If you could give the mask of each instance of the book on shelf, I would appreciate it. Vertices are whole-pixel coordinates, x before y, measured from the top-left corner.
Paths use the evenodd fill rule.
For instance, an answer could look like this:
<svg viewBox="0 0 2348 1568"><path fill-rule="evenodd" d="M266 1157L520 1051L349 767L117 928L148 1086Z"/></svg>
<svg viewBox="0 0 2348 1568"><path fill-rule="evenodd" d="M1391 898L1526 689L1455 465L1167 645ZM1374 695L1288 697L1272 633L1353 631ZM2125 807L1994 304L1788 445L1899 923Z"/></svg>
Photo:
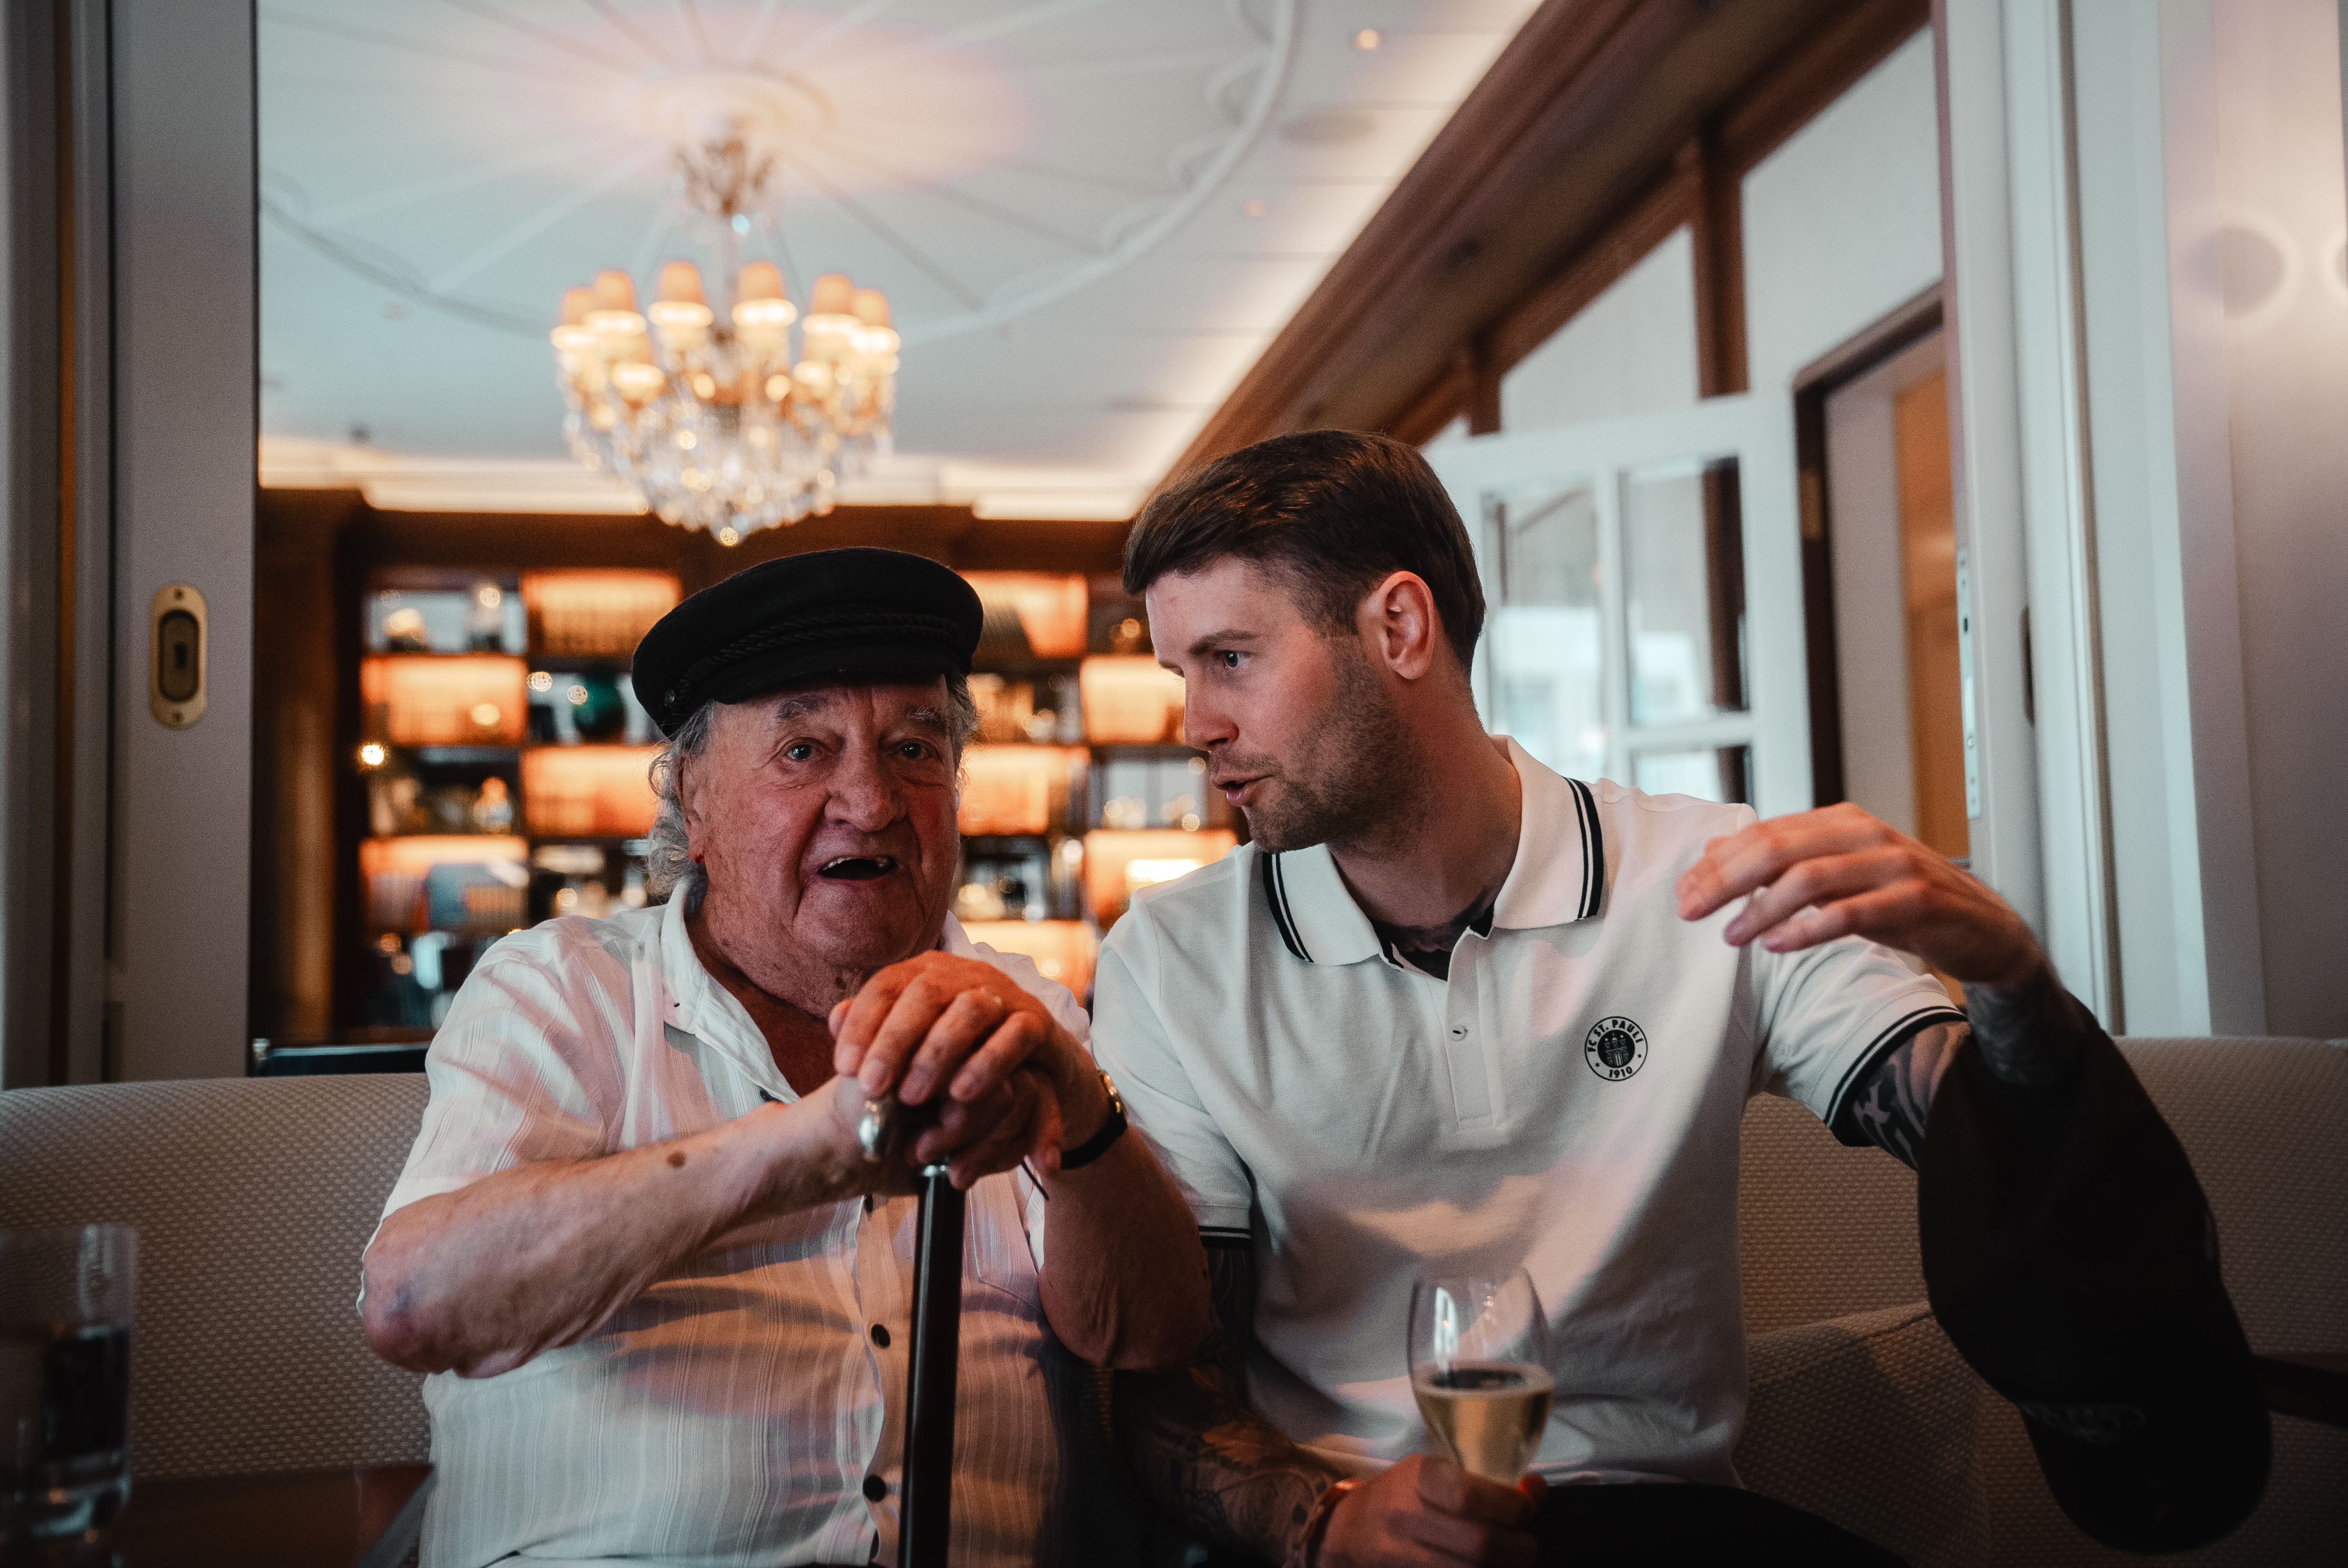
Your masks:
<svg viewBox="0 0 2348 1568"><path fill-rule="evenodd" d="M597 744L533 747L522 753L520 764L523 812L529 833L535 836L641 838L651 831L659 805L649 777L649 766L658 748Z"/></svg>
<svg viewBox="0 0 2348 1568"><path fill-rule="evenodd" d="M652 625L681 601L681 584L667 572L621 569L587 569L523 572L519 589L527 612L530 648L541 657L552 660L584 659L625 662Z"/></svg>
<svg viewBox="0 0 2348 1568"><path fill-rule="evenodd" d="M401 747L520 745L527 729L527 665L521 658L500 654L424 655L392 653L367 656L361 663L360 685L366 733L372 737Z"/></svg>

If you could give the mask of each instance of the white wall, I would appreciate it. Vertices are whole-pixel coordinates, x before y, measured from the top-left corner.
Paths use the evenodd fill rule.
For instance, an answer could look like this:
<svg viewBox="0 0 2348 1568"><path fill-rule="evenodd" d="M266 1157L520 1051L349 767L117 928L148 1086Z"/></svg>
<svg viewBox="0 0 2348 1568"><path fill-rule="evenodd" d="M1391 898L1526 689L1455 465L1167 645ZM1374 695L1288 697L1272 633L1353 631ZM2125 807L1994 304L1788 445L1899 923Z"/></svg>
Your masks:
<svg viewBox="0 0 2348 1568"><path fill-rule="evenodd" d="M1692 241L1684 226L1664 240L1533 353L1504 374L1501 384L1501 429L1513 432L1694 404L1698 389Z"/></svg>
<svg viewBox="0 0 2348 1568"><path fill-rule="evenodd" d="M2227 408L2232 445L2232 493L2267 1025L2271 1032L2333 1038L2348 1035L2348 286L2342 261L2348 199L2343 193L2341 51L2335 0L2214 0L2219 188L2224 231L2192 282L2221 289L2226 311Z"/></svg>
<svg viewBox="0 0 2348 1568"><path fill-rule="evenodd" d="M2343 214L2336 24L2326 0L2010 1L2004 7L1950 8L1949 77L1961 430L1960 522L1980 542L2021 521L2034 652L2039 828L2046 939L2067 979L2115 1028L2137 1034L2340 1033L2348 1027L2339 815L2346 702L2337 628L2348 560L2336 519L2348 466L2337 454L2348 289L2333 282ZM2020 604L1975 575L1987 649Z"/></svg>
<svg viewBox="0 0 2348 1568"><path fill-rule="evenodd" d="M2113 919L2121 1025L2136 1034L2258 1033L2264 1026L2245 736L2224 383L2223 319L2215 295L2192 276L2219 232L2209 14L2207 0L2165 0L2158 5L2086 5L2073 11L2079 321L2084 352L2086 565L2093 579Z"/></svg>
<svg viewBox="0 0 2348 1568"><path fill-rule="evenodd" d="M1942 271L1937 124L1931 38L1927 29L1908 41L1747 175L1743 186L1746 300L1751 388L1765 395L1786 389L1797 371L1936 282Z"/></svg>
<svg viewBox="0 0 2348 1568"><path fill-rule="evenodd" d="M256 479L252 8L235 0L116 0L112 7L115 363L115 683L114 1005L112 1075L124 1080L234 1076L245 1071L253 622L253 513ZM209 602L209 707L190 729L168 731L149 712L150 597L171 582L192 583Z"/></svg>

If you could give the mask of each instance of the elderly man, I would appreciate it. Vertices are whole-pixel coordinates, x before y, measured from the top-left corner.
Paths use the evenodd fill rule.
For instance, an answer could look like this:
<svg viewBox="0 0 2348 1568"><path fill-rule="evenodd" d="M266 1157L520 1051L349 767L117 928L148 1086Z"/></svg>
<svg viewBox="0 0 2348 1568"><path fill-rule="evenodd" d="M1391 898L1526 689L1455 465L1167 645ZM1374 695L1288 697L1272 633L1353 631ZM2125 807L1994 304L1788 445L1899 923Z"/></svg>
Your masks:
<svg viewBox="0 0 2348 1568"><path fill-rule="evenodd" d="M426 1527L426 1563L464 1568L500 1560L726 1564L861 1563L894 1558L911 1307L914 1165L945 1159L969 1199L952 1551L958 1565L1056 1561L1064 1423L1056 1418L1056 1341L1083 1358L1127 1368L1179 1365L1196 1350L1207 1321L1203 1256L1185 1205L1087 1056L1083 1010L1026 960L973 945L946 913L955 866L958 756L975 721L965 682L983 617L974 593L946 568L893 551L847 548L765 563L687 600L644 639L633 679L665 736L654 872L666 903L603 920L560 918L499 942L467 981L428 1056L431 1103L366 1260L362 1305L369 1340L385 1358L424 1373L439 1481ZM917 1127L891 1158L869 1163L856 1135L867 1098L892 1089Z"/></svg>

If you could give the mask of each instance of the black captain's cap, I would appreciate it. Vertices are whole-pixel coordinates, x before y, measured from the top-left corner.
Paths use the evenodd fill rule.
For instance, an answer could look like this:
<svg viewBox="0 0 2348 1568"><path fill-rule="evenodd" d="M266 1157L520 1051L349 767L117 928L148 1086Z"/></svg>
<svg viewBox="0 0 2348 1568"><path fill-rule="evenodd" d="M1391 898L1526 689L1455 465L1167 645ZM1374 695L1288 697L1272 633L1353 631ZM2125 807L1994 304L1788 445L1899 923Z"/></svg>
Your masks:
<svg viewBox="0 0 2348 1568"><path fill-rule="evenodd" d="M2255 1363L2222 1280L2214 1220L2188 1156L2119 1051L2075 1000L2089 1036L2077 1078L2068 1089L2023 1089L1996 1081L1972 1043L1962 1049L1936 1090L1918 1177L1919 1245L1931 1303L1941 1328L1983 1380L2017 1405L2049 1489L2070 1520L2100 1543L2136 1553L2183 1552L2220 1539L2249 1517L2263 1495L2271 1462L2271 1428Z"/></svg>
<svg viewBox="0 0 2348 1568"><path fill-rule="evenodd" d="M789 683L834 675L899 673L916 676L968 674L983 620L981 600L968 583L952 569L921 556L876 548L846 548L785 557L747 569L687 598L650 629L635 651L632 680L638 698L664 735L672 736L705 702L738 702Z"/></svg>

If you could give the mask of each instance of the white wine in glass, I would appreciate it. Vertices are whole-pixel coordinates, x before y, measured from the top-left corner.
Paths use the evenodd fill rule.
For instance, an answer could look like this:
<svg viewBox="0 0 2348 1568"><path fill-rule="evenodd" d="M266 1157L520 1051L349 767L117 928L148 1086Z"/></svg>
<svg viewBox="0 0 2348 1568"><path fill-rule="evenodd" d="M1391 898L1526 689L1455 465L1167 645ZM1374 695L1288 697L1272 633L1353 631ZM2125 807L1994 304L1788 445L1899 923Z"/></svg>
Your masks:
<svg viewBox="0 0 2348 1568"><path fill-rule="evenodd" d="M1488 1277L1422 1276L1414 1282L1407 1355L1415 1399L1442 1452L1476 1476L1514 1485L1537 1452L1551 1404L1555 1381L1550 1368L1547 1317L1528 1274L1523 1269Z"/></svg>

